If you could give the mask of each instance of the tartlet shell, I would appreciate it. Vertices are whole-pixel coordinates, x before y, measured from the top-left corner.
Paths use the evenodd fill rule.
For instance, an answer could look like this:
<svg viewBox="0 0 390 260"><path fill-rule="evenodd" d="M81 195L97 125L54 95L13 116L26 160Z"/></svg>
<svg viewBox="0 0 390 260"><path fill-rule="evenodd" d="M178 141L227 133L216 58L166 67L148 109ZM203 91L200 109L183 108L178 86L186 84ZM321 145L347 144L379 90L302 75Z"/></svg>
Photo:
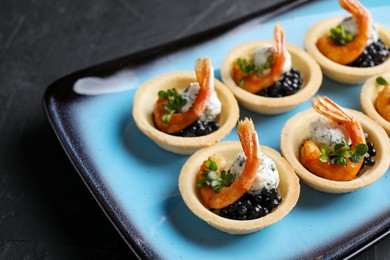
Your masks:
<svg viewBox="0 0 390 260"><path fill-rule="evenodd" d="M293 168L289 164L278 152L268 147L261 146L261 150L274 161L279 172L280 181L278 189L283 199L282 203L273 211L269 214L259 219L243 221L227 219L219 216L212 212L203 205L200 199L196 185L196 178L201 164L210 156L214 154L219 154L225 158L227 167L231 165L236 155L242 150L241 143L237 141L228 141L219 143L210 147L204 148L198 151L191 156L184 165L181 170L178 184L181 195L188 208L197 216L212 226L224 232L232 234L246 234L258 231L280 220L291 211L296 204L299 197L300 191L299 179L294 172Z"/></svg>
<svg viewBox="0 0 390 260"><path fill-rule="evenodd" d="M382 76L386 78L390 78L390 71L389 73L380 75L374 76L368 79L364 84L361 90L360 95L360 102L363 110L366 115L367 115L375 121L384 128L388 135L390 135L390 122L388 121L379 114L374 105L376 98L381 87L377 85L376 80L377 76Z"/></svg>
<svg viewBox="0 0 390 260"><path fill-rule="evenodd" d="M320 177L309 171L301 164L299 158L300 148L304 140L309 137L310 127L310 123L320 115L312 108L302 112L298 113L287 121L282 130L281 137L281 150L283 155L290 163L299 177L307 184L317 190L329 193L347 193L369 185L377 180L388 170L390 162L390 147L389 140L385 131L374 121L362 113L354 110L347 109L347 111L353 114L361 124L364 130L369 136L369 140L374 143L377 153L375 157L375 166L366 168L362 174L350 181L336 181L330 180Z"/></svg>
<svg viewBox="0 0 390 260"><path fill-rule="evenodd" d="M311 56L302 49L292 44L286 43L286 48L291 55L292 63L292 67L300 71L301 75L304 80L304 82L300 90L296 93L292 95L284 97L276 98L265 97L253 94L243 89L236 84L231 75L232 65L237 58L244 57L248 57L252 55L254 49L262 45L267 44L273 45L274 41L265 40L242 43L231 50L230 50L221 65L221 73L222 81L231 89L241 105L254 112L262 114L279 114L284 113L292 109L296 106L304 102L313 96L317 92L321 85L322 81L322 73L320 67Z"/></svg>
<svg viewBox="0 0 390 260"><path fill-rule="evenodd" d="M217 118L220 128L216 131L208 135L197 137L183 137L167 134L157 129L153 121L153 109L158 97L158 91L175 88L180 92L184 90L191 82L197 82L195 72L185 72L174 72L162 75L156 78L149 80L139 87L134 97L133 110L133 117L137 126L141 131L155 142L160 147L168 151L179 154L190 154L203 147L214 144L227 135L235 126L239 117L239 109L238 104L232 93L223 83L215 78L214 87L222 104L221 114Z"/></svg>
<svg viewBox="0 0 390 260"><path fill-rule="evenodd" d="M318 49L316 45L317 40L322 36L328 34L331 28L335 27L346 17L334 17L319 21L309 29L305 36L304 45L307 51L320 65L324 75L335 81L346 84L356 84L363 83L368 78L374 75L382 73L390 70L390 57L383 63L374 67L364 68L359 68L342 65L332 61L322 54ZM390 46L390 31L380 24L376 24L377 26L379 38L383 39L386 46Z"/></svg>

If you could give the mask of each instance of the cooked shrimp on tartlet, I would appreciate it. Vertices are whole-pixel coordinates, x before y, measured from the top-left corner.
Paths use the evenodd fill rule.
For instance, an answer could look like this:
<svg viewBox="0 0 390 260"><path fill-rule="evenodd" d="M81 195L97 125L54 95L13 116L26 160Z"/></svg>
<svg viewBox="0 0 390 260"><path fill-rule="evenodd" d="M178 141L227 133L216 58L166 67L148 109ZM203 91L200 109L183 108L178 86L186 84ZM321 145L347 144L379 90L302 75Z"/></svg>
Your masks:
<svg viewBox="0 0 390 260"><path fill-rule="evenodd" d="M318 190L330 193L341 193L350 192L369 185L379 179L388 169L390 162L390 144L386 133L380 125L362 113L354 110L344 108L326 96L317 96L312 101L313 108L308 109L293 116L284 125L281 136L281 148L283 156L290 162L298 176L309 185Z"/></svg>
<svg viewBox="0 0 390 260"><path fill-rule="evenodd" d="M390 69L390 31L380 24L374 23L370 11L366 8L357 0L339 0L339 5L351 15L347 17L336 17L325 19L320 21L310 28L305 37L305 48L320 65L325 75L336 81L347 84L354 84L361 83L369 77L383 72Z"/></svg>
<svg viewBox="0 0 390 260"><path fill-rule="evenodd" d="M302 49L286 42L283 26L279 23L275 25L273 35L273 41L267 40L254 41L241 44L230 50L223 62L221 66L221 76L224 83L231 88L239 102L244 106L252 111L264 114L276 114L283 113L302 103L315 94L321 85L322 79L322 74L319 65Z"/></svg>
<svg viewBox="0 0 390 260"><path fill-rule="evenodd" d="M193 154L184 165L179 175L179 189L185 203L193 213L211 225L223 231L234 234L244 234L257 231L281 219L295 206L299 195L299 184L298 179L290 165L274 150L268 147L260 146L253 122L247 118L238 124L237 131L240 142L222 142L200 150Z"/></svg>
<svg viewBox="0 0 390 260"><path fill-rule="evenodd" d="M319 176L330 180L343 181L347 181L355 178L362 166L365 158L372 156L368 153L368 148L362 127L359 121L353 115L349 113L340 106L327 97L323 96L318 96L312 100L312 104L315 111L329 120L329 125L336 123L334 128L325 128L321 129L320 123L314 122L313 127L318 129L313 129L314 134L311 139L306 139L303 144L300 150L300 158L303 165L313 173ZM340 129L340 136L336 136L336 131ZM367 157L363 157L367 153Z"/></svg>
<svg viewBox="0 0 390 260"><path fill-rule="evenodd" d="M134 97L133 110L133 116L136 124L140 130L164 149L175 153L184 154L188 154L192 153L198 149L216 143L230 132L235 126L239 116L239 110L237 102L228 88L222 83L214 78L214 70L211 63L211 59L207 57L202 59L197 59L195 63L195 73L191 72L172 72L149 80L139 87Z"/></svg>

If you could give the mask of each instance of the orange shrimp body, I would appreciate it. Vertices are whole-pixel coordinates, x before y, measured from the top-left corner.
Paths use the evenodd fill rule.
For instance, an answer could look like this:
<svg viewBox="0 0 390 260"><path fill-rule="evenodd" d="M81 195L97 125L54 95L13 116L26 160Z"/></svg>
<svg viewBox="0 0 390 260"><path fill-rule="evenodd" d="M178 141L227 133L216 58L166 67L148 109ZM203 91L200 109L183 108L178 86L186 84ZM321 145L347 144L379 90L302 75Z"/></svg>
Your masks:
<svg viewBox="0 0 390 260"><path fill-rule="evenodd" d="M167 100L162 98L159 98L156 103L153 111L154 121L158 129L166 133L172 134L177 132L185 128L195 122L202 114L206 108L206 104L210 97L214 88L214 72L211 64L211 60L207 57L203 59L197 59L195 65L195 69L197 80L200 86L200 89L194 103L190 109L185 112L181 113L174 113L171 117L170 122L164 122L162 119L163 115L167 113L165 109L164 105Z"/></svg>
<svg viewBox="0 0 390 260"><path fill-rule="evenodd" d="M343 45L337 45L334 43L329 35L325 35L319 38L316 44L319 51L328 58L333 61L339 64L345 65L350 63L357 59L362 53L366 47L367 40L369 39L371 16L369 11L360 3L356 0L339 0L340 5L351 14L355 19L358 24L358 32L352 41Z"/></svg>
<svg viewBox="0 0 390 260"><path fill-rule="evenodd" d="M316 143L310 140L305 140L302 147L301 146L300 155L301 163L309 170L313 173L319 176L330 180L341 181L346 181L354 179L362 166L363 160L358 163L353 163L347 157L347 166L337 165L333 165L330 161L326 162L320 161L321 152ZM358 143L366 143L363 130L359 122L350 114L341 107L325 96L320 96L313 99L312 104L314 109L320 114L345 126L351 138L352 144L352 151Z"/></svg>
<svg viewBox="0 0 390 260"><path fill-rule="evenodd" d="M239 122L237 131L246 159L245 165L242 174L228 187L223 187L219 193L215 193L209 185L198 190L205 207L219 209L232 204L245 194L252 186L256 178L257 172L261 164L261 153L256 131L252 120L246 118L245 120ZM200 179L206 164L204 162L198 174L198 179Z"/></svg>
<svg viewBox="0 0 390 260"><path fill-rule="evenodd" d="M390 122L390 85L386 85L383 89L383 90L379 92L377 97L374 103L374 105L379 114L388 121Z"/></svg>
<svg viewBox="0 0 390 260"><path fill-rule="evenodd" d="M285 54L286 50L284 32L282 27L280 24L276 24L274 31L274 50L273 54L272 65L270 73L266 75L260 76L254 74L246 75L241 69L236 62L233 63L232 74L233 78L237 84L243 78L244 82L241 87L247 91L251 93L257 93L263 89L269 87L279 80L283 72L283 68L286 58Z"/></svg>

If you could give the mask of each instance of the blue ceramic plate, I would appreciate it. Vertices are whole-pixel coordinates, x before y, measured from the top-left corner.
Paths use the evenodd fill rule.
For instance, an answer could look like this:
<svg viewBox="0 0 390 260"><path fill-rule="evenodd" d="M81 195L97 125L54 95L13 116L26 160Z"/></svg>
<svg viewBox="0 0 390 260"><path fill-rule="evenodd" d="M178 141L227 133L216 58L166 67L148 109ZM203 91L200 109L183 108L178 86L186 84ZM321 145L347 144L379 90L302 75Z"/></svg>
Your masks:
<svg viewBox="0 0 390 260"><path fill-rule="evenodd" d="M390 227L389 171L377 182L367 187L348 194L336 195L322 193L302 184L301 195L296 207L281 221L259 232L248 235L229 235L213 228L192 214L181 199L177 185L180 169L188 157L174 154L162 150L138 130L132 117L133 96L137 87L147 80L164 73L180 70L192 70L195 58L207 56L212 58L216 76L219 77L219 66L228 50L240 43L260 39L271 39L275 22L280 21L285 29L287 42L303 47L304 34L311 25L324 18L346 14L338 5L337 1L313 1L269 20L264 25L261 18L252 20L223 34L203 42L194 37L157 49L126 57L77 72L55 82L47 89L44 99L45 111L63 147L83 180L116 228L136 254L146 258L199 259L203 258L248 259L339 257L350 255L387 234ZM285 122L292 116L311 106L309 101L284 114L272 116L262 116L241 108L241 117L252 117L259 131L261 143L280 151L280 133ZM325 78L319 93L330 97L343 106L361 111L359 96L361 85L345 86ZM372 1L366 0L362 3L370 9L376 21L390 28L390 6L387 1ZM237 140L235 128L224 140ZM192 40L197 43L188 47L188 42Z"/></svg>

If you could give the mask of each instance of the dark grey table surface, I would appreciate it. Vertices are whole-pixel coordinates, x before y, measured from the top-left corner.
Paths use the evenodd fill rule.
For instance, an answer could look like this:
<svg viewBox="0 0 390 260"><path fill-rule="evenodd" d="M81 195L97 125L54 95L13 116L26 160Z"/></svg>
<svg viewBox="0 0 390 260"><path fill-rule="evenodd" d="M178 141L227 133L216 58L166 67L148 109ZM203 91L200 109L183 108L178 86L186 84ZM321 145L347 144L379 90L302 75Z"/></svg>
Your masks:
<svg viewBox="0 0 390 260"><path fill-rule="evenodd" d="M1 0L0 8L0 259L126 259L135 257L103 213L73 168L45 117L41 102L44 91L51 82L74 71L191 35L219 25L234 21L239 18L258 13L262 9L289 1L285 0L269 1L248 0L244 1L228 0L207 1L153 0L101 0L69 1L35 0L23 1ZM390 259L390 238L386 238L353 258L358 259Z"/></svg>

